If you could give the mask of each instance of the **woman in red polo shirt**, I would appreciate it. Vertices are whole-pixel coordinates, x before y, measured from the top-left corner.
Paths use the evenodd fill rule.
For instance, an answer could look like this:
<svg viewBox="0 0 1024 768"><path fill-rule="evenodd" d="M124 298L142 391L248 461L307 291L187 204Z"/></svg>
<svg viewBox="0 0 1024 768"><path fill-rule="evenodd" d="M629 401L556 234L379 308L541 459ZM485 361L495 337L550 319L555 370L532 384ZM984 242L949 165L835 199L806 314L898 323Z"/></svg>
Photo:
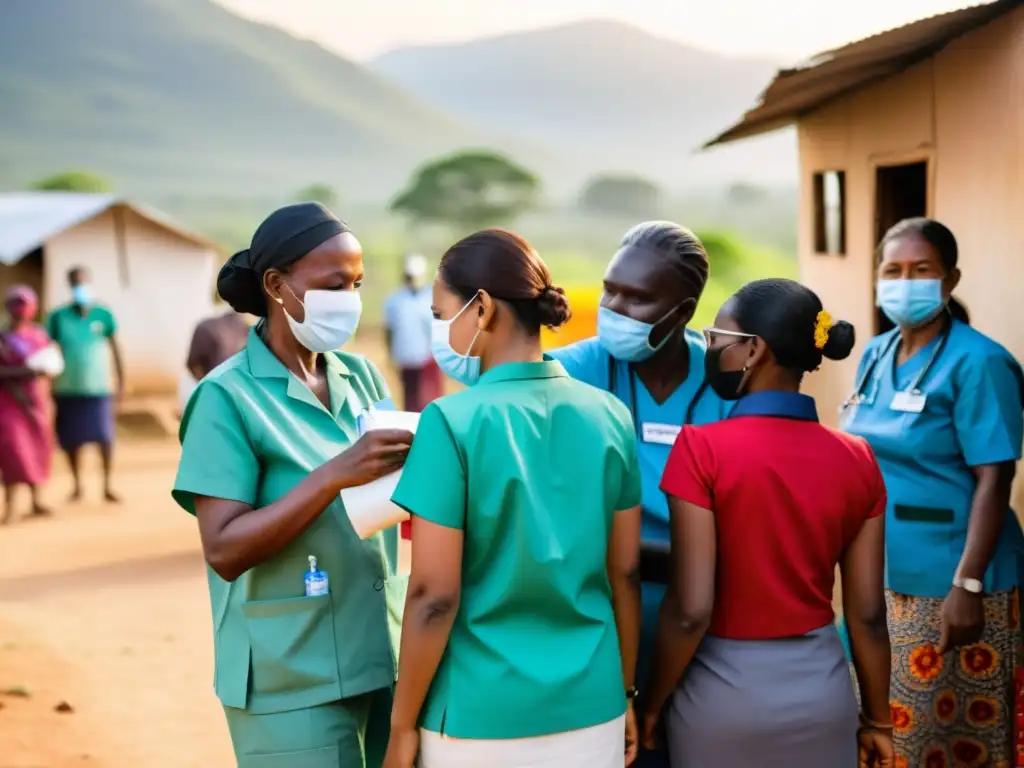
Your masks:
<svg viewBox="0 0 1024 768"><path fill-rule="evenodd" d="M893 765L889 699L890 652L883 587L885 486L877 463L866 441L820 425L813 399L798 392L804 374L819 367L823 358L844 359L854 346L853 326L842 321L833 324L815 293L794 281L775 279L748 283L723 306L707 336L706 378L723 399L738 400L729 419L702 427L683 426L666 465L661 488L669 497L673 574L661 612L644 726L646 740L654 741L660 714L668 704L667 735L673 768L728 766L843 768ZM860 718L832 607L835 567L841 566L844 604L863 706Z"/></svg>

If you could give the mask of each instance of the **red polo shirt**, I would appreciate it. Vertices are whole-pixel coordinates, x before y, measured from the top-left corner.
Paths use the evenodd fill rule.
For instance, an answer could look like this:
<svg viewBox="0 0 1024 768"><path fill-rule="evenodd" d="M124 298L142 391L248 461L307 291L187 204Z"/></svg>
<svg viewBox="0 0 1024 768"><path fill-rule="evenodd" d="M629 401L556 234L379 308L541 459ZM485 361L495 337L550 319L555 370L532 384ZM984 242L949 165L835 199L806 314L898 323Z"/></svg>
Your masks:
<svg viewBox="0 0 1024 768"><path fill-rule="evenodd" d="M661 487L666 494L714 512L717 534L717 564L715 604L709 634L736 639L765 639L801 635L834 621L832 602L836 565L867 519L884 514L886 499L882 475L867 441L818 424L813 399L796 393L762 392L740 399L729 418L706 426L683 426L666 464Z"/></svg>

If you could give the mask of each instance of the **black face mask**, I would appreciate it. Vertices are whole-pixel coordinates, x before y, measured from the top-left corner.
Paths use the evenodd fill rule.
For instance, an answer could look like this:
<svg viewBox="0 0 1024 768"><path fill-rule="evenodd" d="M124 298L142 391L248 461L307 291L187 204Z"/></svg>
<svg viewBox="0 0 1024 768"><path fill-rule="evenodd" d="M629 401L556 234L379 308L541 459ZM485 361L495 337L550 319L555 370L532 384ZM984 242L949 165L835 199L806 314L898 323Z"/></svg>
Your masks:
<svg viewBox="0 0 1024 768"><path fill-rule="evenodd" d="M722 399L728 401L738 400L742 395L741 389L746 374L746 370L726 371L721 370L721 359L723 352L735 345L724 346L707 350L705 357L705 377L708 384L715 393Z"/></svg>

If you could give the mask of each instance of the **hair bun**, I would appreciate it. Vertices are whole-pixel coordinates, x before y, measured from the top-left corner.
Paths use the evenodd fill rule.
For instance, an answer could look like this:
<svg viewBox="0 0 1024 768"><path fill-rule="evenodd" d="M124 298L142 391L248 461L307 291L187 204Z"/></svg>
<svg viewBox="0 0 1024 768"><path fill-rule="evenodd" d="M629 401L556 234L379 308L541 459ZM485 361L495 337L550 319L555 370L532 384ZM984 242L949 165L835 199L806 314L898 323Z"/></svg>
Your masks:
<svg viewBox="0 0 1024 768"><path fill-rule="evenodd" d="M848 322L840 320L832 324L829 330L827 341L821 351L823 356L832 360L842 360L848 358L854 347L856 339L854 326Z"/></svg>
<svg viewBox="0 0 1024 768"><path fill-rule="evenodd" d="M217 285L218 294L237 312L262 317L267 315L266 301L258 273L251 266L250 253L248 249L233 255L223 266L218 274Z"/></svg>
<svg viewBox="0 0 1024 768"><path fill-rule="evenodd" d="M557 286L547 285L537 297L537 316L541 325L553 329L557 328L563 325L570 319L572 314L569 302L563 289Z"/></svg>

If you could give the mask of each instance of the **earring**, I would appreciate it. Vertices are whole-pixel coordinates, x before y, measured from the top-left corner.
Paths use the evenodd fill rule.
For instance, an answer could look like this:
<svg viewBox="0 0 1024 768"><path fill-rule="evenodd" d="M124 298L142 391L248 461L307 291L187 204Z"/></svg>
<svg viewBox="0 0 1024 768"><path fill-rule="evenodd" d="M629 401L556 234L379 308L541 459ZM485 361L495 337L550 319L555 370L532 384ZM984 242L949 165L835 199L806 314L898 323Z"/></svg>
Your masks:
<svg viewBox="0 0 1024 768"><path fill-rule="evenodd" d="M283 306L283 299L280 297L272 297L275 302Z"/></svg>

